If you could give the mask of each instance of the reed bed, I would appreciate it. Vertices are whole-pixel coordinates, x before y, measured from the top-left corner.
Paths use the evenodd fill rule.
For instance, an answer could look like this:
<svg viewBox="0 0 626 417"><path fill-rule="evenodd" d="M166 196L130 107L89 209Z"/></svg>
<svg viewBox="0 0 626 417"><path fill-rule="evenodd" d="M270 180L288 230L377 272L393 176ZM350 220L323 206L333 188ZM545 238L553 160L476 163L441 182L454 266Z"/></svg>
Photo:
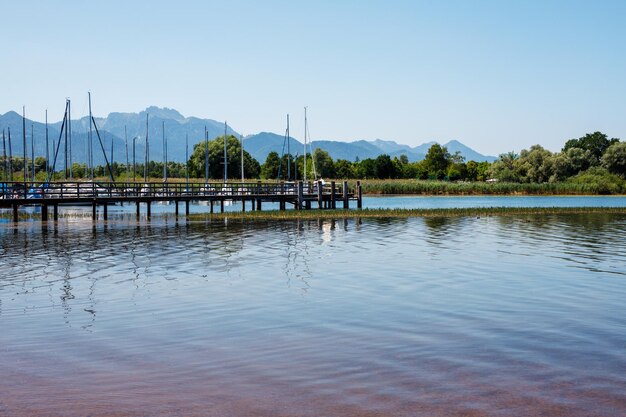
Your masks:
<svg viewBox="0 0 626 417"><path fill-rule="evenodd" d="M626 186L622 184L609 184L597 182L584 183L570 182L544 183L511 183L499 182L495 183L477 182L454 182L427 180L363 180L362 185L363 193L373 195L614 195L626 193Z"/></svg>
<svg viewBox="0 0 626 417"><path fill-rule="evenodd" d="M485 207L481 208L447 208L425 209L379 209L345 210L341 209L333 210L289 210L281 211L277 210L263 211L231 212L208 214L210 213L194 213L189 216L189 221L240 220L241 221L272 221L342 219L433 217L480 217L503 216L544 215L604 214L613 214L626 215L626 207L548 207L528 208L506 207ZM61 211L58 218L91 220L91 212L77 213L65 213ZM40 214L22 213L18 216L22 220L39 219ZM155 221L160 217L172 218L174 213L165 213L153 216ZM0 218L10 219L12 215L5 209L0 214ZM116 216L111 216L110 221L116 221ZM184 222L186 217L180 216L180 220Z"/></svg>
<svg viewBox="0 0 626 417"><path fill-rule="evenodd" d="M318 210L256 211L207 214L194 214L190 216L190 220L218 220L227 219L256 221L275 221L301 219L305 220L326 219L382 218L438 217L460 217L503 216L533 215L580 214L600 213L605 214L626 214L626 207L551 207L529 208L495 207L486 208L402 209L373 209L351 210Z"/></svg>

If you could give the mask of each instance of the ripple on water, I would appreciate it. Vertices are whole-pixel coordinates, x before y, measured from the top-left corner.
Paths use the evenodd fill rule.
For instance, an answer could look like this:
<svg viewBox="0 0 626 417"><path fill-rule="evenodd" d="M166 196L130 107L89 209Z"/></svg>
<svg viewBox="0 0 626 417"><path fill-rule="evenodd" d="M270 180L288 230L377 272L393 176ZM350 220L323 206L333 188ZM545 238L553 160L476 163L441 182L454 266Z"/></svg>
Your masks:
<svg viewBox="0 0 626 417"><path fill-rule="evenodd" d="M0 271L0 312L2 356L0 360L0 392L7 392L6 415L59 413L70 416L116 404L120 415L181 413L192 415L219 414L356 415L618 415L626 412L625 312L626 217L613 215L548 216L382 219L211 224L202 222L180 225L123 220L93 227L91 222L60 223L57 230L45 232L32 225L20 225L16 231L0 229L3 267Z"/></svg>

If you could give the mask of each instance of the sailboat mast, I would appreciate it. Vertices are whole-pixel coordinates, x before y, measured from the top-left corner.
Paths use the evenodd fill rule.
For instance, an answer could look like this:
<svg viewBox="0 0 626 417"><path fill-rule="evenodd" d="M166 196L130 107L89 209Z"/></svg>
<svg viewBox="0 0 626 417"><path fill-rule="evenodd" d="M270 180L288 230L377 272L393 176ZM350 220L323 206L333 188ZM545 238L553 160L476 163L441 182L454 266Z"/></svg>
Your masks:
<svg viewBox="0 0 626 417"><path fill-rule="evenodd" d="M92 115L91 117L91 123L92 123L96 133L104 159L107 170L108 170L110 182L112 183L115 181L114 178L112 168L108 158L106 154L106 152L103 141L100 135L99 130L96 123ZM89 96L89 100L91 103L91 96ZM89 107L91 108L91 104ZM55 159L56 161L56 157L55 155Z"/></svg>
<svg viewBox="0 0 626 417"><path fill-rule="evenodd" d="M209 177L210 165L209 156L210 158L209 146L208 131L205 125L205 183L208 182Z"/></svg>
<svg viewBox="0 0 626 417"><path fill-rule="evenodd" d="M136 146L136 142L137 136L135 136L132 141L133 142L132 146L133 164L133 182L136 182L136 152L135 154Z"/></svg>
<svg viewBox="0 0 626 417"><path fill-rule="evenodd" d="M92 118L91 99L91 95L88 91L89 111L89 124L88 147L88 162L90 173L90 178L93 182L94 175L93 156L93 144L92 140L93 136L92 127Z"/></svg>
<svg viewBox="0 0 626 417"><path fill-rule="evenodd" d="M290 144L290 140L289 119L289 114L287 114L287 157L288 155L287 162L287 166L288 170L287 181L291 181L291 163Z"/></svg>
<svg viewBox="0 0 626 417"><path fill-rule="evenodd" d="M26 138L26 134L25 113L25 106L23 106L23 154L24 158L23 171L24 191L26 192L27 171L28 171L27 157Z"/></svg>
<svg viewBox="0 0 626 417"><path fill-rule="evenodd" d="M13 164L12 149L11 136L10 127L7 128L8 132L8 138L9 158L9 177L10 181L13 181Z"/></svg>
<svg viewBox="0 0 626 417"><path fill-rule="evenodd" d="M243 184L244 180L244 154L243 139L243 135L240 134L241 152L241 181Z"/></svg>
<svg viewBox="0 0 626 417"><path fill-rule="evenodd" d="M4 175L3 177L4 181L8 181L8 165L6 149L6 144L5 131L3 128L3 135L2 133L3 143L3 169Z"/></svg>
<svg viewBox="0 0 626 417"><path fill-rule="evenodd" d="M227 181L227 171L228 167L227 154L227 123L225 120L224 128L225 126L224 137L224 183L228 182Z"/></svg>
<svg viewBox="0 0 626 417"><path fill-rule="evenodd" d="M305 105L304 110L304 152L303 156L304 156L303 162L304 160L303 171L303 181L307 182L306 181L307 165L307 152L306 148L307 144L307 108Z"/></svg>
<svg viewBox="0 0 626 417"><path fill-rule="evenodd" d="M163 177L164 181L167 181L167 170L166 166L167 162L166 155L167 151L166 150L166 143L164 125L164 121L162 121L162 140L163 154L162 158L163 166Z"/></svg>
<svg viewBox="0 0 626 417"><path fill-rule="evenodd" d="M69 169L68 162L68 125L66 125L64 136L64 175L65 175L64 179L67 180L69 176L68 167ZM66 99L66 105L65 116L69 123L69 101L70 100Z"/></svg>
<svg viewBox="0 0 626 417"><path fill-rule="evenodd" d="M68 133L69 143L68 141L69 147L69 173L70 179L73 179L73 174L72 167L73 163L72 152L72 141L71 132L72 134L71 125L71 100L68 99Z"/></svg>
<svg viewBox="0 0 626 417"><path fill-rule="evenodd" d="M127 182L129 182L130 172L129 158L128 145L127 132L127 128L125 124L125 146L126 162Z"/></svg>
<svg viewBox="0 0 626 417"><path fill-rule="evenodd" d="M46 161L45 166L47 177L49 174L49 142L48 121L48 112L46 108L45 115L45 133L46 153Z"/></svg>
<svg viewBox="0 0 626 417"><path fill-rule="evenodd" d="M112 135L111 140L111 168L113 167L114 159L114 138Z"/></svg>
<svg viewBox="0 0 626 417"><path fill-rule="evenodd" d="M31 175L33 183L35 180L35 161L34 140L34 125L35 124L31 123L31 157L32 171Z"/></svg>
<svg viewBox="0 0 626 417"><path fill-rule="evenodd" d="M146 136L145 140L144 161L144 184L147 180L147 175L149 152L149 123L148 119L150 115L146 114Z"/></svg>

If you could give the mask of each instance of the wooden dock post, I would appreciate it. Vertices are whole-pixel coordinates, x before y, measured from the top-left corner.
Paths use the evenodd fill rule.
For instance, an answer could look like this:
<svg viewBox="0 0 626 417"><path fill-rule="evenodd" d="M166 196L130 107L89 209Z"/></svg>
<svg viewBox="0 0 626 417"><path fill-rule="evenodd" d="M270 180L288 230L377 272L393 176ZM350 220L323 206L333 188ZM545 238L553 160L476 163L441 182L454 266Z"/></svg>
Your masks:
<svg viewBox="0 0 626 417"><path fill-rule="evenodd" d="M136 203L136 218L139 219L140 217L140 203L138 200Z"/></svg>
<svg viewBox="0 0 626 417"><path fill-rule="evenodd" d="M213 204L214 203L212 199L210 201L210 214L213 214L214 213L214 209Z"/></svg>
<svg viewBox="0 0 626 417"><path fill-rule="evenodd" d="M105 202L103 205L103 218L105 221L108 220L108 204Z"/></svg>
<svg viewBox="0 0 626 417"><path fill-rule="evenodd" d="M95 221L97 220L97 205L95 199L92 203L92 220Z"/></svg>
<svg viewBox="0 0 626 417"><path fill-rule="evenodd" d="M242 203L242 212L245 212L246 211L245 204L245 198L242 198L241 205Z"/></svg>
<svg viewBox="0 0 626 417"><path fill-rule="evenodd" d="M262 209L262 202L261 198L257 198L257 202L256 203L257 207L257 211L261 211Z"/></svg>
<svg viewBox="0 0 626 417"><path fill-rule="evenodd" d="M323 187L322 182L323 181L319 180L317 182L317 195L318 209L323 209Z"/></svg>
<svg viewBox="0 0 626 417"><path fill-rule="evenodd" d="M336 185L335 181L332 181L331 184L331 191L330 208L332 209L336 209L336 202L335 197L336 189Z"/></svg>
<svg viewBox="0 0 626 417"><path fill-rule="evenodd" d="M298 183L298 195L297 208L300 210L304 209L303 208L304 197L303 196L303 183L304 182L300 181Z"/></svg>
<svg viewBox="0 0 626 417"><path fill-rule="evenodd" d="M44 222L48 221L48 205L46 204L42 204L41 209L41 214L43 223Z"/></svg>
<svg viewBox="0 0 626 417"><path fill-rule="evenodd" d="M179 201L177 200L173 201L175 202L175 216L176 220L178 220L179 214Z"/></svg>
<svg viewBox="0 0 626 417"><path fill-rule="evenodd" d="M58 221L58 204L54 204L53 207L53 218L55 222Z"/></svg>
<svg viewBox="0 0 626 417"><path fill-rule="evenodd" d="M343 183L343 209L347 209L349 208L348 189L348 183L349 182L345 181Z"/></svg>
<svg viewBox="0 0 626 417"><path fill-rule="evenodd" d="M146 202L147 208L146 210L147 214L147 218L150 219L151 215L151 202L149 200Z"/></svg>
<svg viewBox="0 0 626 417"><path fill-rule="evenodd" d="M362 209L362 186L360 181L357 181L357 207L358 209Z"/></svg>
<svg viewBox="0 0 626 417"><path fill-rule="evenodd" d="M222 197L220 200L220 213L224 213L225 205L225 201Z"/></svg>
<svg viewBox="0 0 626 417"><path fill-rule="evenodd" d="M18 214L18 206L17 204L13 204L12 209L13 207L13 220L16 224L17 223L19 219Z"/></svg>
<svg viewBox="0 0 626 417"><path fill-rule="evenodd" d="M190 204L189 200L186 200L185 203L185 211L186 217L189 217L190 209Z"/></svg>

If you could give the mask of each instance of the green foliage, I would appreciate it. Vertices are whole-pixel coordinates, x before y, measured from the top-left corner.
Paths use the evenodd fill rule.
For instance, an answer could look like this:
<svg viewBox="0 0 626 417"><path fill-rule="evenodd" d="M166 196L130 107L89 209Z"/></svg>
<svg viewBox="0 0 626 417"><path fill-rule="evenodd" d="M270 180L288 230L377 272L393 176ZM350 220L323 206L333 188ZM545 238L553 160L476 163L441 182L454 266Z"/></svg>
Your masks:
<svg viewBox="0 0 626 417"><path fill-rule="evenodd" d="M222 136L208 142L209 164L209 179L223 179L224 161L224 137ZM233 179L240 178L241 174L241 143L235 136L229 135L226 141L227 146L228 168L228 178ZM198 178L205 178L205 166L207 146L207 142L203 141L195 145L191 156L189 160L189 168L190 176ZM246 178L258 178L261 169L259 164L244 148L244 174Z"/></svg>
<svg viewBox="0 0 626 417"><path fill-rule="evenodd" d="M279 174L280 165L281 163L280 158L277 152L272 151L268 155L265 162L261 168L261 174L262 178L267 179L277 179Z"/></svg>
<svg viewBox="0 0 626 417"><path fill-rule="evenodd" d="M338 159L334 164L335 170L335 178L341 178L339 179L348 178L356 178L355 171L353 165L350 161L342 159Z"/></svg>
<svg viewBox="0 0 626 417"><path fill-rule="evenodd" d="M626 142L618 142L611 145L606 151L602 157L601 162L603 167L605 167L609 172L620 175L623 177L626 177Z"/></svg>
<svg viewBox="0 0 626 417"><path fill-rule="evenodd" d="M374 166L375 177L381 179L389 179L396 178L396 168L394 164L389 155L385 154L379 156L375 159Z"/></svg>
<svg viewBox="0 0 626 417"><path fill-rule="evenodd" d="M577 185L580 193L589 194L622 194L626 192L626 182L624 179L617 175L609 173L606 169L598 167L594 167L569 179L569 183Z"/></svg>
<svg viewBox="0 0 626 417"><path fill-rule="evenodd" d="M571 139L566 142L563 148L563 153L573 148L578 148L589 151L592 157L591 164L593 165L597 165L605 151L613 144L619 142L619 139L613 138L609 140L606 134L597 131L590 134L589 133L582 137L577 139Z"/></svg>
<svg viewBox="0 0 626 417"><path fill-rule="evenodd" d="M499 182L494 183L478 182L457 182L434 180L369 180L363 183L363 190L364 194L407 195L545 195L577 195L586 194L590 195L605 194L618 194L626 192L623 180L614 174L612 177L597 176L591 177L582 177L577 181L550 183L521 183ZM601 185L608 181L617 184L606 187Z"/></svg>
<svg viewBox="0 0 626 417"><path fill-rule="evenodd" d="M313 153L313 158L315 162L316 171L319 177L326 178L335 178L335 169L333 160L327 151L323 150L317 147Z"/></svg>
<svg viewBox="0 0 626 417"><path fill-rule="evenodd" d="M446 147L443 147L438 144L434 144L429 149L423 162L425 168L428 173L429 178L436 179L441 179L445 177L447 172L447 169L451 161L451 156Z"/></svg>

